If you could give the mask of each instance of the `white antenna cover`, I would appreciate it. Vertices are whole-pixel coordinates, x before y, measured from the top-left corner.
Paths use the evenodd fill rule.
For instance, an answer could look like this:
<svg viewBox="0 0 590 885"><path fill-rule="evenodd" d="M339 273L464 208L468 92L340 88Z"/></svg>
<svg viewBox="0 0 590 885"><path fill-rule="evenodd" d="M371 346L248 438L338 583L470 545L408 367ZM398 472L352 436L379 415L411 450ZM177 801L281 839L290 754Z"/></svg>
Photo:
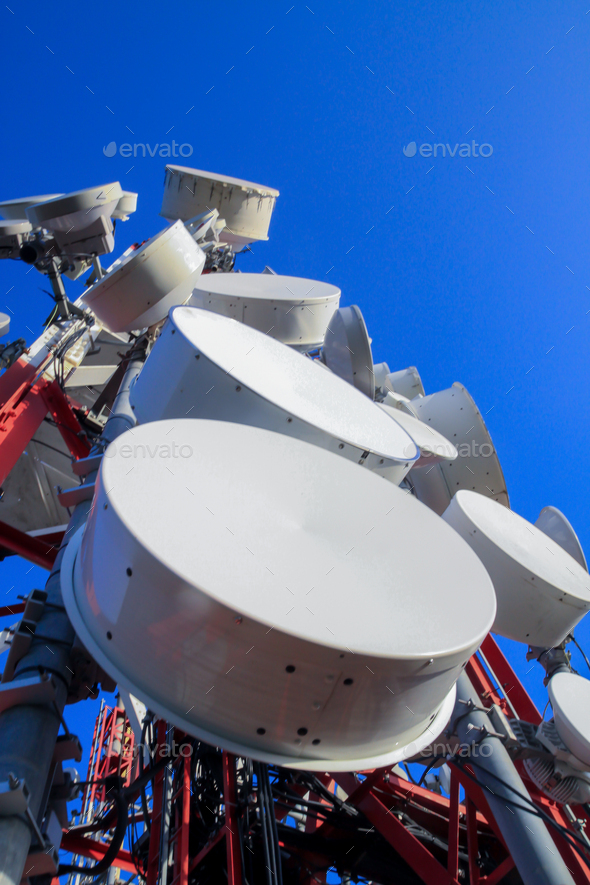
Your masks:
<svg viewBox="0 0 590 885"><path fill-rule="evenodd" d="M547 688L553 711L554 719L559 736L573 755L583 763L590 768L590 681L574 673L558 672L550 679Z"/></svg>
<svg viewBox="0 0 590 885"><path fill-rule="evenodd" d="M454 460L457 456L457 450L443 435L402 409L381 403L379 405L390 417L404 428L416 444L420 452L420 459L414 464L413 469L429 467L443 460Z"/></svg>
<svg viewBox="0 0 590 885"><path fill-rule="evenodd" d="M173 420L135 427L110 446L102 462L93 509L77 555L81 534L70 544L62 567L67 611L88 651L120 684L162 716L205 741L242 755L284 765L324 771L372 768L414 755L440 732L450 717L456 678L491 626L496 603L488 574L467 545L438 517L402 490L313 445L256 428L216 421Z"/></svg>
<svg viewBox="0 0 590 885"><path fill-rule="evenodd" d="M427 396L414 399L411 405L416 414L424 423L438 431L456 447L458 454L456 461L443 461L431 471L421 471L411 476L418 498L441 516L455 493L462 489L479 492L509 507L509 501L502 469L491 438L476 404L464 386L455 382L451 388Z"/></svg>
<svg viewBox="0 0 590 885"><path fill-rule="evenodd" d="M10 220L0 220L0 240L6 237L22 236L24 234L29 233L34 229L27 219L12 219Z"/></svg>
<svg viewBox="0 0 590 885"><path fill-rule="evenodd" d="M226 222L226 227L219 238L224 242L242 246L255 241L268 240L268 231L271 217L279 191L259 184L186 167L169 165L166 168L163 199L160 215L172 222L178 219L186 221L208 210L217 209Z"/></svg>
<svg viewBox="0 0 590 885"><path fill-rule="evenodd" d="M0 258L8 257L13 258L18 257L20 247L26 235L32 231L32 225L26 220L0 220Z"/></svg>
<svg viewBox="0 0 590 885"><path fill-rule="evenodd" d="M137 207L138 193L123 191L122 196L119 200L112 214L112 219L126 221L131 213L132 214L136 211Z"/></svg>
<svg viewBox="0 0 590 885"><path fill-rule="evenodd" d="M63 194L47 194L45 195L39 195L17 199L0 202L0 217L9 220L14 220L19 221L26 220L26 209L31 206L63 196Z"/></svg>
<svg viewBox="0 0 590 885"><path fill-rule="evenodd" d="M143 423L167 418L207 418L258 426L310 442L378 472L396 484L401 482L419 455L418 449L408 434L371 401L330 372L319 372L311 360L256 330L214 313L191 307L178 307L173 310L130 393L131 402L139 421Z"/></svg>
<svg viewBox="0 0 590 885"><path fill-rule="evenodd" d="M0 337L2 337L8 333L10 328L10 319L9 315L0 312Z"/></svg>
<svg viewBox="0 0 590 885"><path fill-rule="evenodd" d="M326 332L322 354L322 359L333 373L354 386L373 401L375 394L375 381L371 348L371 343L363 316L357 305L337 309L331 319Z"/></svg>
<svg viewBox="0 0 590 885"><path fill-rule="evenodd" d="M390 373L390 369L387 363L383 362L378 364L374 364L373 369L374 375L375 387L381 389L385 389L385 382L387 377Z"/></svg>
<svg viewBox="0 0 590 885"><path fill-rule="evenodd" d="M572 556L581 567L588 571L587 561L580 542L573 528L563 513L554 506L546 506L541 511L534 525L551 538Z"/></svg>
<svg viewBox="0 0 590 885"><path fill-rule="evenodd" d="M184 303L188 299L205 263L205 255L179 220L156 235L115 265L113 269L86 291L82 299L105 327L113 333L128 332L151 326L165 318L171 307Z"/></svg>
<svg viewBox="0 0 590 885"><path fill-rule="evenodd" d="M416 367L412 366L411 367L388 374L385 380L385 387L389 390L407 397L408 399L412 399L418 396L424 396L425 392L420 375Z"/></svg>
<svg viewBox="0 0 590 885"><path fill-rule="evenodd" d="M339 304L341 292L339 288L325 283L295 277L261 273L218 273L201 276L196 285L189 305L215 312L239 321L288 345L304 351L315 349L322 344L328 324Z"/></svg>
<svg viewBox="0 0 590 885"><path fill-rule="evenodd" d="M479 556L491 577L497 597L498 608L492 631L514 640L545 648L553 647L561 643L590 608L590 577L572 557L546 535L523 518L491 498L472 492L462 490L457 493L442 518L459 533Z"/></svg>
<svg viewBox="0 0 590 885"><path fill-rule="evenodd" d="M84 189L26 207L26 216L35 227L40 227L64 234L70 233L72 229L76 231L84 230L89 227L101 217L108 219L116 209L119 202L124 195L119 182L114 182L102 186Z"/></svg>

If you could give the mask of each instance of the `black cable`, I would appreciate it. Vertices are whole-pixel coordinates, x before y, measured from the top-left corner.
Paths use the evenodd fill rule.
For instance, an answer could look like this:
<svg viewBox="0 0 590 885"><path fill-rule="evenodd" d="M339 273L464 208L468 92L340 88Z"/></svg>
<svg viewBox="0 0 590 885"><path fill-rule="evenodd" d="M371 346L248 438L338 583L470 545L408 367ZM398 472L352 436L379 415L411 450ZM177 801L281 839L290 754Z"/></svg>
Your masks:
<svg viewBox="0 0 590 885"><path fill-rule="evenodd" d="M145 825L148 833L151 833L151 823L149 815L147 798L144 785L141 789L140 794L141 802ZM139 764L139 777L143 774L144 769L143 760L143 749L148 727L151 723L149 721L145 720L143 724L140 743Z"/></svg>
<svg viewBox="0 0 590 885"><path fill-rule="evenodd" d="M406 772L411 783L415 785L418 785L411 772L407 763L405 761L403 764Z"/></svg>
<svg viewBox="0 0 590 885"><path fill-rule="evenodd" d="M53 426L57 428L63 428L65 429L78 439L80 439L79 433L74 430L61 422L56 421L53 419L46 416L43 420Z"/></svg>
<svg viewBox="0 0 590 885"><path fill-rule="evenodd" d="M270 790L268 774L268 766L265 764L260 764L260 787L263 801L262 806L264 810L264 820L267 834L273 882L278 885L278 877L277 870L279 863L279 859L277 855L277 846L275 843L271 821L271 817L274 812L274 804Z"/></svg>
<svg viewBox="0 0 590 885"><path fill-rule="evenodd" d="M71 455L68 453L62 451L56 447L49 444L33 437L30 441L36 444L43 446L50 449L59 454L65 458L71 463Z"/></svg>
<svg viewBox="0 0 590 885"><path fill-rule="evenodd" d="M273 881L274 877L271 866L271 862L266 824L264 810L264 803L261 778L261 764L256 762L254 768L257 779L259 814L260 821L266 872L267 885L274 885Z"/></svg>
<svg viewBox="0 0 590 885"><path fill-rule="evenodd" d="M284 808L291 812L291 814L304 814L309 817L313 819L318 820L322 823L328 822L329 818L325 815L323 815L319 812L315 812L306 808L303 812L293 808L293 806L279 800L277 800L276 805L281 808ZM288 814L285 816L289 816Z"/></svg>
<svg viewBox="0 0 590 885"><path fill-rule="evenodd" d="M103 859L93 866L88 868L75 865L63 864L59 864L58 876L68 873L80 873L87 877L95 878L108 870L115 860L122 845L127 831L128 821L128 803L122 791L118 791L113 798L117 811L117 819L113 836L110 844L106 851Z"/></svg>
<svg viewBox="0 0 590 885"><path fill-rule="evenodd" d="M446 755L443 756L439 755L434 757L434 758L427 766L425 770L419 780L417 786L422 786L423 783L428 774L436 765L441 759L446 759Z"/></svg>
<svg viewBox="0 0 590 885"><path fill-rule="evenodd" d="M274 805L275 806L267 765L266 770L266 777L267 791L269 803L269 811L272 836L276 858L276 875L277 885L283 885L282 870L282 865L276 817Z"/></svg>
<svg viewBox="0 0 590 885"><path fill-rule="evenodd" d="M528 805L521 805L505 796L502 797L503 801L507 802L516 808L539 818L559 832L570 847L578 853L586 863L590 852L582 839L566 827L559 824L555 821L532 801L492 772L469 757L465 759L456 756L451 758L469 779L482 788L482 782L465 769L467 764L478 767L524 801Z"/></svg>
<svg viewBox="0 0 590 885"><path fill-rule="evenodd" d="M327 809L325 803L319 802L301 797L293 791L293 793L281 791L276 785L273 785L273 793L298 805L303 805L311 808L315 808L326 813L334 813L334 807Z"/></svg>
<svg viewBox="0 0 590 885"><path fill-rule="evenodd" d="M316 776L306 772L304 777L300 777L298 780L308 787L311 791L324 798L340 809L353 817L357 817L358 813L357 809L343 801L334 793L330 792L320 780Z"/></svg>

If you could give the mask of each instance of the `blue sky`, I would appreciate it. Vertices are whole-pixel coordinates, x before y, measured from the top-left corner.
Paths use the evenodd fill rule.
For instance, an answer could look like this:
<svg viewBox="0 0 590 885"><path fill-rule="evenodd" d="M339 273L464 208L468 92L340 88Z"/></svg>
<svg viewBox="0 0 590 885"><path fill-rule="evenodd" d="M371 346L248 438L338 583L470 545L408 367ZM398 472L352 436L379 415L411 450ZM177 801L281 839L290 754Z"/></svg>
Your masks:
<svg viewBox="0 0 590 885"><path fill-rule="evenodd" d="M547 503L560 507L574 525L586 550L590 552L587 382L590 306L588 121L590 69L590 11L583 2L408 4L341 2L227 2L217 8L191 2L102 2L98 8L68 1L52 5L11 0L2 10L0 68L5 91L0 144L1 200L36 193L68 191L115 180L140 194L137 214L118 228L115 254L163 229L165 221L158 216L166 158L105 156L102 148L110 143L188 144L193 154L178 163L257 181L280 189L269 240L238 260L239 269L259 271L268 263L278 272L331 281L342 288L343 304L358 303L366 317L376 361L386 360L393 370L416 364L429 393L462 381L485 415L504 469L513 509L532 521ZM17 262L2 262L0 310L13 311L12 336L35 340L49 308L44 279ZM0 596L8 600L44 583L44 573L12 558L1 565ZM540 707L547 701L540 668L526 664L524 647L504 643L513 662ZM448 144L455 156L403 156L404 145ZM71 727L87 734L93 715L85 704L68 711ZM455 144L490 144L491 156L461 156ZM578 627L577 636L590 649L590 624ZM70 298L81 294L81 281L67 285Z"/></svg>

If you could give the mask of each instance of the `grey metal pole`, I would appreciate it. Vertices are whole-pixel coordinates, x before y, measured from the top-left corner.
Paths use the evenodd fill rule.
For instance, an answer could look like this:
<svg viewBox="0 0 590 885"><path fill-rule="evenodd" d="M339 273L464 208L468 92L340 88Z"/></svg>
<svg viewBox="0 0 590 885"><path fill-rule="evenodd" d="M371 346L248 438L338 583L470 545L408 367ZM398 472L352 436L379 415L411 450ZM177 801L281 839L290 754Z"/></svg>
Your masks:
<svg viewBox="0 0 590 885"><path fill-rule="evenodd" d="M513 803L523 806L530 797L528 792L501 740L489 735L479 746L482 750L485 746L487 755L479 753L473 770L484 791L491 810L504 838L517 869L525 885L574 885L573 880L544 822L534 813L515 808ZM474 687L466 674L462 673L457 683L457 700L452 721L456 723L454 729L462 744L471 745L487 732L493 731L488 715L479 709L480 702ZM513 789L506 788L501 781Z"/></svg>
<svg viewBox="0 0 590 885"><path fill-rule="evenodd" d="M54 752L55 745L72 675L68 666L75 633L63 606L60 582L60 569L67 544L63 544L58 554L45 588L48 595L44 610L38 622L38 631L43 640L33 639L30 648L15 668L14 682L35 675L42 671L52 674L57 687L55 705L21 705L10 708L0 715L0 781L7 781L10 774L25 781L30 793L29 807L34 817L38 819ZM31 830L23 818L16 816L0 817L0 885L19 885L22 877L28 875L25 866L31 842ZM129 402L130 384L142 369L145 351L138 351L129 362L110 415L105 425L100 444L94 447L91 454L98 454L107 444L136 423ZM86 521L91 505L91 501L84 501L75 508L68 527L67 537L71 538ZM95 478L97 471L93 471L85 481Z"/></svg>

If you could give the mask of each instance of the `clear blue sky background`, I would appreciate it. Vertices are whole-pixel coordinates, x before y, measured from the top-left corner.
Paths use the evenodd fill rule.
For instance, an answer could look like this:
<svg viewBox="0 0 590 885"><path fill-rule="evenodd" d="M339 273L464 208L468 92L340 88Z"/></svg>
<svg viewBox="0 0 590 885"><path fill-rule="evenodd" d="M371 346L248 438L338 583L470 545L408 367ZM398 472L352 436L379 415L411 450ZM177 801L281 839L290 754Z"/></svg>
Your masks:
<svg viewBox="0 0 590 885"><path fill-rule="evenodd" d="M358 303L366 317L376 361L386 360L393 370L416 364L429 393L462 381L483 411L501 459L513 508L532 522L547 503L563 509L590 553L588 437L590 262L588 253L590 25L588 0L527 3L400 3L310 0L311 5L274 2L207 4L188 2L25 3L11 0L0 10L3 95L0 198L73 190L114 180L140 194L138 212L117 230L116 254L166 226L159 213L166 158L103 156L107 143L191 143L192 157L175 162L268 184L281 190L268 241L237 261L242 270L260 271L268 263L278 272L331 281L342 288L343 304ZM12 336L35 340L49 307L43 278L19 263L2 262L0 310L13 311ZM45 574L12 557L0 567L0 597L7 601L44 583ZM491 157L405 157L401 148L411 143L486 143L494 147ZM542 709L547 699L540 668L526 664L523 647L504 643L523 681ZM84 703L67 712L72 728L87 737L95 709ZM577 635L590 649L590 623L579 627ZM83 291L79 282L67 284L71 298Z"/></svg>

